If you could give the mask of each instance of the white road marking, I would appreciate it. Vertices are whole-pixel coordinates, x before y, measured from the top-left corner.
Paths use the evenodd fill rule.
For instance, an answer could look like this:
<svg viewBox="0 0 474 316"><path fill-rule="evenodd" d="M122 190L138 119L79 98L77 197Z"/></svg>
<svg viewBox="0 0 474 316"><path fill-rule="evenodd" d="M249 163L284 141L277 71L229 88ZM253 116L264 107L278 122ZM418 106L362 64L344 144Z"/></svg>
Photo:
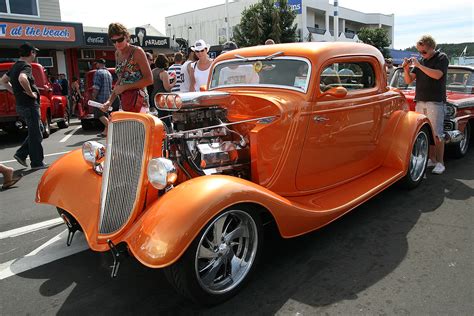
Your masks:
<svg viewBox="0 0 474 316"><path fill-rule="evenodd" d="M78 130L82 127L80 125L76 127L71 131L69 131L69 134L64 137L59 141L60 143L65 142Z"/></svg>
<svg viewBox="0 0 474 316"><path fill-rule="evenodd" d="M61 155L71 152L69 151L63 151L65 152L60 152L49 154L43 155L46 157L60 155ZM0 163L5 163L16 162L16 160L14 159L12 160L0 161Z"/></svg>
<svg viewBox="0 0 474 316"><path fill-rule="evenodd" d="M53 219L38 223L18 228L3 232L0 232L0 240L7 238L15 237L42 229L50 227L65 222L60 218L56 218L54 219Z"/></svg>
<svg viewBox="0 0 474 316"><path fill-rule="evenodd" d="M23 257L19 258L0 264L0 281L7 278L38 267L85 250L89 248L89 247L84 236L81 232L76 232L71 246L67 248L66 243L68 232L69 231L65 230L47 242Z"/></svg>

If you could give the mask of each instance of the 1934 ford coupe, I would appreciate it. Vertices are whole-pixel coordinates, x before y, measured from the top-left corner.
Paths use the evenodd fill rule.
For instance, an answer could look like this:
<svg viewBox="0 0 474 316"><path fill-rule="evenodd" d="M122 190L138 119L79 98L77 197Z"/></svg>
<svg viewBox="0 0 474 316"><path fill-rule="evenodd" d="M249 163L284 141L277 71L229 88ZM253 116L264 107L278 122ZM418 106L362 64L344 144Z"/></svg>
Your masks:
<svg viewBox="0 0 474 316"><path fill-rule="evenodd" d="M313 231L333 221L396 182L401 182L411 189L419 184L426 169L429 144L433 142L431 124L425 116L409 110L404 95L387 87L383 56L371 45L349 43L294 43L244 48L225 53L213 62L208 83L198 92L156 95L155 102L165 114L161 118L148 114L117 112L113 114L105 145L91 141L58 160L44 173L37 190L36 202L54 204L70 230L69 244L75 230L82 230L91 249L95 251L111 251L116 259L112 273L116 274L122 252L127 252L147 267L164 269L170 283L183 295L202 304L215 304L227 299L238 292L254 272L263 246L263 223L274 221L282 237L290 238Z"/></svg>

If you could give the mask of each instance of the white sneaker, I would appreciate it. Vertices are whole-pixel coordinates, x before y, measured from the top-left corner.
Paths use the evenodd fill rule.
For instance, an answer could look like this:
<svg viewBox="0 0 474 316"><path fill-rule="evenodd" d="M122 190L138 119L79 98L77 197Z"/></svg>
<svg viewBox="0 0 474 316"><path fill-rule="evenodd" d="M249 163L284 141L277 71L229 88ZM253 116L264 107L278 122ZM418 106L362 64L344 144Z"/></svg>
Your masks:
<svg viewBox="0 0 474 316"><path fill-rule="evenodd" d="M441 163L438 162L432 171L433 174L438 174L438 175L442 174L445 170L445 166Z"/></svg>
<svg viewBox="0 0 474 316"><path fill-rule="evenodd" d="M432 168L436 166L436 163L434 162L430 159L428 159L427 166L428 168Z"/></svg>

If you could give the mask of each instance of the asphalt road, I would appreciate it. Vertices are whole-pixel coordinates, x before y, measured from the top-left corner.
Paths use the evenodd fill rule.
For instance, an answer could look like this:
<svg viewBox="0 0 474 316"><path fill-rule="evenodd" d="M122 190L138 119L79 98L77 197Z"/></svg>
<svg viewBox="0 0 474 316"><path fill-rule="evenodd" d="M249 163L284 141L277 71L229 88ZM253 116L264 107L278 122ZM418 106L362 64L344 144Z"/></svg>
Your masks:
<svg viewBox="0 0 474 316"><path fill-rule="evenodd" d="M201 308L183 300L173 292L160 271L146 268L131 258L123 263L117 279L110 279L111 256L107 253L97 253L87 250L83 235L76 236L71 247L65 245L64 226L56 221L57 213L52 206L34 204L35 187L44 171L31 172L11 159L23 136L13 137L0 133L0 161L26 174L17 186L0 194L0 315L28 315L75 314L98 315L146 314L281 315L472 315L474 310L474 233L474 148L461 160L447 160L445 173L440 176L427 174L427 178L416 190L408 191L392 187L327 227L308 235L290 240L279 239L272 227L266 228L265 253L254 279L234 299L212 308ZM67 130L56 130L44 143L46 162L51 163L66 152L79 147L87 139L99 139L96 131L84 133L76 121Z"/></svg>

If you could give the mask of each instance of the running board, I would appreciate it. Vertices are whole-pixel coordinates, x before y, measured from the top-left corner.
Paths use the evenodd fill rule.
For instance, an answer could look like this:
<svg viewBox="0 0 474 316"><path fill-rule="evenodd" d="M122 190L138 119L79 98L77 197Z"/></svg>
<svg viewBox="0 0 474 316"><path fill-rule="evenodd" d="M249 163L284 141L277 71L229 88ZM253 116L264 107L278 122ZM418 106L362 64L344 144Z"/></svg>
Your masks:
<svg viewBox="0 0 474 316"><path fill-rule="evenodd" d="M339 186L309 195L298 197L285 197L303 207L317 211L341 213L339 216L356 207L377 194L403 177L403 171L388 167L382 166L365 175L348 182Z"/></svg>

